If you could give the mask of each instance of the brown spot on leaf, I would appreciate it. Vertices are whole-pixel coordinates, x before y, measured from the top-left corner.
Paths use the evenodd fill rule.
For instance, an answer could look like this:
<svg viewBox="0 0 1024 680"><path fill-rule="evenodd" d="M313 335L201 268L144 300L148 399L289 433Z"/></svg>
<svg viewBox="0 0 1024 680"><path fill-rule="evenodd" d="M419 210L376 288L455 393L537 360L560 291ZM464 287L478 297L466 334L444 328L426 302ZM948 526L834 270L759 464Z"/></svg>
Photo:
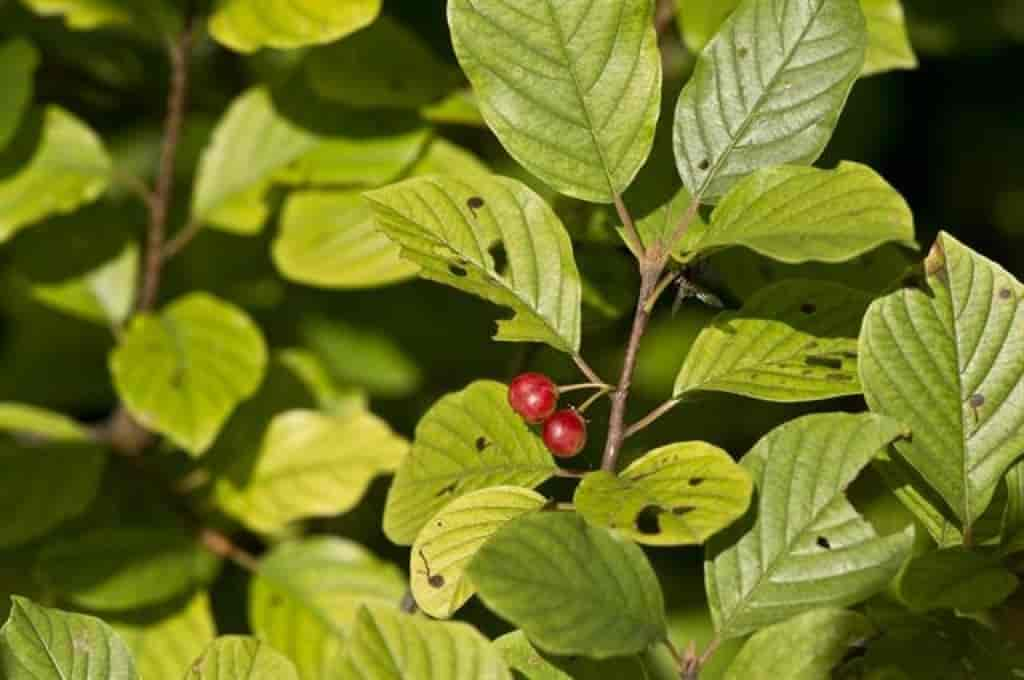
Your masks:
<svg viewBox="0 0 1024 680"><path fill-rule="evenodd" d="M971 407L977 409L984 405L986 401L984 395L979 393L974 393L970 398L969 402Z"/></svg>
<svg viewBox="0 0 1024 680"><path fill-rule="evenodd" d="M443 576L439 574L432 574L428 579L428 584L433 588L438 589L442 588L445 584L445 580Z"/></svg>
<svg viewBox="0 0 1024 680"><path fill-rule="evenodd" d="M459 278L463 278L467 276L469 272L463 267L458 265L452 264L448 268L450 273L454 276Z"/></svg>
<svg viewBox="0 0 1024 680"><path fill-rule="evenodd" d="M1013 295L1012 291L1008 288L1002 288L999 292L999 297L1003 300L1007 300L1011 299Z"/></svg>
<svg viewBox="0 0 1024 680"><path fill-rule="evenodd" d="M481 436L476 439L475 445L477 452L483 452L490 444L489 440L485 436Z"/></svg>
<svg viewBox="0 0 1024 680"><path fill-rule="evenodd" d="M484 199L478 196L473 196L468 199L466 203L469 208L474 211L478 210L484 207L485 203Z"/></svg>
<svg viewBox="0 0 1024 680"><path fill-rule="evenodd" d="M694 477L690 478L688 482L689 486L694 487L701 485L705 480L701 477Z"/></svg>
<svg viewBox="0 0 1024 680"><path fill-rule="evenodd" d="M710 167L710 161L707 159L702 159L697 166L699 170L703 171L707 171Z"/></svg>

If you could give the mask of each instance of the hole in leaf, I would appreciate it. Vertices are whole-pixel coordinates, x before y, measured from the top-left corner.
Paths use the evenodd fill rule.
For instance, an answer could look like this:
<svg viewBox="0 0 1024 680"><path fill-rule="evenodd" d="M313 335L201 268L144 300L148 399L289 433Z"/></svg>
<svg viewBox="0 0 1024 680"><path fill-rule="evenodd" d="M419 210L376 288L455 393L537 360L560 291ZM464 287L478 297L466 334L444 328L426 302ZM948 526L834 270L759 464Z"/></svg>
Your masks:
<svg viewBox="0 0 1024 680"><path fill-rule="evenodd" d="M689 486L694 487L701 485L705 481L704 478L699 477L696 477L689 479Z"/></svg>
<svg viewBox="0 0 1024 680"><path fill-rule="evenodd" d="M467 201L467 205L471 210L475 211L480 209L484 207L485 203L484 199L478 196L472 196Z"/></svg>
<svg viewBox="0 0 1024 680"><path fill-rule="evenodd" d="M830 373L825 376L826 380L837 382L848 382L853 380L852 376L846 374L836 373Z"/></svg>
<svg viewBox="0 0 1024 680"><path fill-rule="evenodd" d="M692 506L680 506L672 509L672 514L676 516L683 516L695 510L696 508Z"/></svg>
<svg viewBox="0 0 1024 680"><path fill-rule="evenodd" d="M468 276L468 271L463 267L453 264L449 266L449 272L453 275L460 278Z"/></svg>
<svg viewBox="0 0 1024 680"><path fill-rule="evenodd" d="M506 250L503 243L500 239L487 250L492 259L495 271L502 273L506 268L508 261Z"/></svg>
<svg viewBox="0 0 1024 680"><path fill-rule="evenodd" d="M969 402L971 407L977 409L984 405L986 401L985 396L979 393L974 393L970 398Z"/></svg>
<svg viewBox="0 0 1024 680"><path fill-rule="evenodd" d="M445 580L443 576L439 574L432 574L428 579L428 584L433 588L438 589L442 588L445 584Z"/></svg>
<svg viewBox="0 0 1024 680"><path fill-rule="evenodd" d="M810 366L823 367L837 370L842 368L842 361L834 358L819 356L808 356L804 358L804 363Z"/></svg>
<svg viewBox="0 0 1024 680"><path fill-rule="evenodd" d="M1009 300L1012 296L1012 291L1008 288L1002 288L999 292L999 297L1004 300Z"/></svg>
<svg viewBox="0 0 1024 680"><path fill-rule="evenodd" d="M707 171L710 167L710 161L707 159L702 159L698 164L698 169L702 171Z"/></svg>
<svg viewBox="0 0 1024 680"><path fill-rule="evenodd" d="M658 517L665 512L662 507L654 505L648 505L641 510L638 514L635 521L636 527L638 532L646 535L653 535L661 533Z"/></svg>
<svg viewBox="0 0 1024 680"><path fill-rule="evenodd" d="M478 452L484 451L490 444L486 437L481 436L476 439L475 445Z"/></svg>
<svg viewBox="0 0 1024 680"><path fill-rule="evenodd" d="M831 545L827 538L823 536L819 536L816 542L818 546L822 548L827 550L831 549Z"/></svg>
<svg viewBox="0 0 1024 680"><path fill-rule="evenodd" d="M546 500L544 504L540 509L542 512L553 511L557 510L558 501L554 498L551 498Z"/></svg>
<svg viewBox="0 0 1024 680"><path fill-rule="evenodd" d="M448 494L454 493L457 486L457 482L453 482L438 491L435 497L439 497Z"/></svg>
<svg viewBox="0 0 1024 680"><path fill-rule="evenodd" d="M816 305L812 303L803 303L800 308L801 312L808 315L814 314L817 310Z"/></svg>

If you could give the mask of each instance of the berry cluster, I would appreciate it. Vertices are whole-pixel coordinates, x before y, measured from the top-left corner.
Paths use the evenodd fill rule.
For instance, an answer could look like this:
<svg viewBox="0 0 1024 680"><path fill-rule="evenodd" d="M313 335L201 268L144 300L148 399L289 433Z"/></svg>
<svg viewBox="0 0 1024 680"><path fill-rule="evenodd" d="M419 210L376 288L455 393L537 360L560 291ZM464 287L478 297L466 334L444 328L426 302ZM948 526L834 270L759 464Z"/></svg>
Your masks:
<svg viewBox="0 0 1024 680"><path fill-rule="evenodd" d="M555 457L568 458L577 455L583 448L587 439L586 423L577 411L570 408L556 411L559 395L558 388L549 377L543 374L532 372L519 375L509 385L508 399L511 406L526 422L534 425L543 423L543 439L547 447Z"/></svg>

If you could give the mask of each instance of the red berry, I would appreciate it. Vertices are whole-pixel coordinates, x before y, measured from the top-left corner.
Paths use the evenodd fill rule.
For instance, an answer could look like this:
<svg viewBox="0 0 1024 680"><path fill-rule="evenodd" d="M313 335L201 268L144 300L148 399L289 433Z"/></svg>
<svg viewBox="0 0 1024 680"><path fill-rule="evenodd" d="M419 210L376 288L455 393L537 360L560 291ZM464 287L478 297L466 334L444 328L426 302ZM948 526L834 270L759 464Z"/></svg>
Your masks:
<svg viewBox="0 0 1024 680"><path fill-rule="evenodd" d="M544 423L543 432L543 438L547 447L556 457L567 458L577 455L584 448L587 438L586 424L582 417L573 409L565 409L555 413Z"/></svg>
<svg viewBox="0 0 1024 680"><path fill-rule="evenodd" d="M523 419L532 424L540 424L554 412L558 402L558 391L556 385L545 375L539 373L532 372L519 375L509 385L508 399L511 406Z"/></svg>

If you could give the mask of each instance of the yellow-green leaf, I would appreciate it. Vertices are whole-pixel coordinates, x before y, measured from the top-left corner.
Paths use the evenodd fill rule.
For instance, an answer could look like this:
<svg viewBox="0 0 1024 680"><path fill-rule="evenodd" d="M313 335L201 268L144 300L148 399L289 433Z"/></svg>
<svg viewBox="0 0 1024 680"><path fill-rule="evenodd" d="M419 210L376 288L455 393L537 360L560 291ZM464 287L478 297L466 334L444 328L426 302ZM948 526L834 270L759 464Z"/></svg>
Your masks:
<svg viewBox="0 0 1024 680"><path fill-rule="evenodd" d="M147 679L169 678L174 679L182 677L193 662L215 638L216 630L208 594L200 592L183 603L177 602L152 610L146 610L112 619L110 624L124 640L134 657L140 675Z"/></svg>
<svg viewBox="0 0 1024 680"><path fill-rule="evenodd" d="M266 643L254 638L239 636L225 636L215 640L190 667L184 677L185 680L298 680L299 676L293 663Z"/></svg>
<svg viewBox="0 0 1024 680"><path fill-rule="evenodd" d="M209 20L209 30L214 39L233 50L248 53L264 47L287 49L331 42L348 35L373 22L380 12L381 0L217 0Z"/></svg>
<svg viewBox="0 0 1024 680"><path fill-rule="evenodd" d="M913 69L917 67L918 61L910 42L904 9L901 0L859 0L866 17L869 36L869 41L865 64L862 75L869 75L897 69Z"/></svg>
<svg viewBox="0 0 1024 680"><path fill-rule="evenodd" d="M86 441L90 439L90 433L71 417L31 405L9 402L0 402L0 430L33 437L38 437L42 440L75 441Z"/></svg>

